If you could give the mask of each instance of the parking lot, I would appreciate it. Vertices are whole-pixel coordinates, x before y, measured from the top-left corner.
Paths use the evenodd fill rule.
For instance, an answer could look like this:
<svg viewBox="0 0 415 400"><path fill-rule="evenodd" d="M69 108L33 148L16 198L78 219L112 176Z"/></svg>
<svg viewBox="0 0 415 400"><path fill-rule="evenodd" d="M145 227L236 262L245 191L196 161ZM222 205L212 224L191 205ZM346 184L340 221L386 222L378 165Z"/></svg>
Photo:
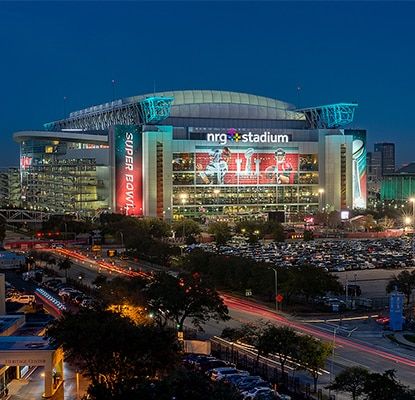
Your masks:
<svg viewBox="0 0 415 400"><path fill-rule="evenodd" d="M259 262L266 262L282 267L289 267L301 264L308 264L334 272L339 272L372 269L396 269L409 268L414 266L412 251L412 242L408 239L356 240L333 240L293 241L280 243L270 242L250 244L243 238L235 238L227 245L216 249L215 244L209 243L194 245L207 251L216 252L226 255L233 255L251 258Z"/></svg>

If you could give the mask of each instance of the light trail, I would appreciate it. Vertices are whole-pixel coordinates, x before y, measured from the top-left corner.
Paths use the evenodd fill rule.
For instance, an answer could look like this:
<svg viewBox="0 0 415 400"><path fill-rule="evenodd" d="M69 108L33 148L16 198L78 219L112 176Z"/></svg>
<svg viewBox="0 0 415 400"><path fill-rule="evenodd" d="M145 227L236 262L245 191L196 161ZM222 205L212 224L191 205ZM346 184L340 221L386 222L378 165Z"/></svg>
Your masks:
<svg viewBox="0 0 415 400"><path fill-rule="evenodd" d="M333 336L320 330L292 321L271 311L265 307L245 300L222 294L221 296L228 308L238 311L244 311L255 315L264 317L279 324L291 327L294 329L331 342L333 341ZM383 358L393 362L411 367L415 367L415 361L409 358L392 354L385 351L376 349L366 345L360 344L352 340L336 336L336 345L340 347L349 348L375 356Z"/></svg>
<svg viewBox="0 0 415 400"><path fill-rule="evenodd" d="M57 249L54 251L63 256L76 259L77 260L84 264L86 263L92 266L96 266L97 268L101 268L106 270L110 272L132 277L143 277L147 278L151 275L141 271L134 271L120 267L104 261L100 261L91 259L84 255L74 251L66 249Z"/></svg>

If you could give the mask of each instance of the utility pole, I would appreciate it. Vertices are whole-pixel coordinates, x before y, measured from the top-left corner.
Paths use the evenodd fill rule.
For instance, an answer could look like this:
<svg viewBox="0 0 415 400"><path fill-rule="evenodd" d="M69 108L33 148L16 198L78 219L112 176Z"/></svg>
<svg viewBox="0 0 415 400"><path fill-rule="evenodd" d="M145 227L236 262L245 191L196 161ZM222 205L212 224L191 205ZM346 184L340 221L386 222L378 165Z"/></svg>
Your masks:
<svg viewBox="0 0 415 400"><path fill-rule="evenodd" d="M275 290L275 308L277 312L278 310L278 298L277 300L278 292L278 276L277 269L271 267L270 270L271 268L274 272L274 276Z"/></svg>

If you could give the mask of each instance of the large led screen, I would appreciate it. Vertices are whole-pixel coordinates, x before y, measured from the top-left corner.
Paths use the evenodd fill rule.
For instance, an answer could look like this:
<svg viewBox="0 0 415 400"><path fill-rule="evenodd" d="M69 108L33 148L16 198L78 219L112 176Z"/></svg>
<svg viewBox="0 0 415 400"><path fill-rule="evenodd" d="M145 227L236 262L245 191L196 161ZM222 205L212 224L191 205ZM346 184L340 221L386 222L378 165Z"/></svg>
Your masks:
<svg viewBox="0 0 415 400"><path fill-rule="evenodd" d="M196 185L241 185L292 184L296 183L298 172L299 160L298 149L294 148L280 147L276 147L275 150L265 149L256 149L252 147L243 148L227 147L228 146L206 148L197 148L195 153Z"/></svg>

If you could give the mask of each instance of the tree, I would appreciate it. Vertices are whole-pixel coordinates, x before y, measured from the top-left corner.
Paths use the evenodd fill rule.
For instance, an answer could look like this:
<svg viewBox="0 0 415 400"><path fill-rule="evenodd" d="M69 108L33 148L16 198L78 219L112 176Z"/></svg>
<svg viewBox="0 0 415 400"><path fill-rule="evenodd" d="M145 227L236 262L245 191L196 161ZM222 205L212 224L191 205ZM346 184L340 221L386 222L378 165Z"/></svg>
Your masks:
<svg viewBox="0 0 415 400"><path fill-rule="evenodd" d="M1 244L4 240L6 236L6 228L4 220L0 216L0 242Z"/></svg>
<svg viewBox="0 0 415 400"><path fill-rule="evenodd" d="M415 273L413 270L411 273L406 270L404 270L397 275L393 275L392 278L387 285L386 290L389 293L395 290L395 287L405 295L407 304L407 306L410 302L412 292L415 288Z"/></svg>
<svg viewBox="0 0 415 400"><path fill-rule="evenodd" d="M314 239L314 236L312 231L307 229L305 229L303 235L304 242L305 241L310 241Z"/></svg>
<svg viewBox="0 0 415 400"><path fill-rule="evenodd" d="M299 336L292 328L283 326L267 325L262 334L264 342L270 343L269 352L278 356L281 368L281 372L284 377L285 371L285 366L288 359L296 357L297 350L299 343Z"/></svg>
<svg viewBox="0 0 415 400"><path fill-rule="evenodd" d="M68 278L68 272L71 267L72 267L72 263L68 257L66 259L60 260L58 264L59 270L61 270L65 271L65 277Z"/></svg>
<svg viewBox="0 0 415 400"><path fill-rule="evenodd" d="M212 382L199 372L190 370L183 368L179 368L167 377L158 387L158 395L157 400L185 399L210 400L238 400L243 399L241 395L233 386L220 381Z"/></svg>
<svg viewBox="0 0 415 400"><path fill-rule="evenodd" d="M269 222L269 229L274 241L277 242L283 242L285 241L285 237L284 228L281 223L275 222Z"/></svg>
<svg viewBox="0 0 415 400"><path fill-rule="evenodd" d="M106 276L102 274L98 274L92 283L94 285L98 288L100 288L103 284L107 283L107 278Z"/></svg>
<svg viewBox="0 0 415 400"><path fill-rule="evenodd" d="M227 223L223 222L214 222L209 225L208 231L209 233L214 235L216 244L218 246L222 246L226 244L231 238L232 237L230 228Z"/></svg>
<svg viewBox="0 0 415 400"><path fill-rule="evenodd" d="M192 274L182 274L177 278L166 273L159 273L154 278L147 290L148 302L157 320L161 321L169 319L175 321L179 332L183 330L184 322L189 318L194 326L202 330L202 324L212 319L217 321L229 319L227 308L216 291L205 279L201 279L200 275L196 273Z"/></svg>
<svg viewBox="0 0 415 400"><path fill-rule="evenodd" d="M332 351L332 345L321 341L309 335L299 336L298 354L296 358L300 365L300 369L307 370L313 378L314 386L314 392L317 392L317 384L320 372L320 370L324 368L328 358Z"/></svg>
<svg viewBox="0 0 415 400"><path fill-rule="evenodd" d="M147 218L143 220L147 225L147 228L150 235L155 238L162 238L170 236L171 232L171 228L169 224L165 221L159 218Z"/></svg>
<svg viewBox="0 0 415 400"><path fill-rule="evenodd" d="M362 395L368 378L370 374L368 370L362 367L356 366L352 367L348 367L337 375L333 383L326 388L333 390L337 392L343 392L350 393L353 400L357 400L360 395Z"/></svg>
<svg viewBox="0 0 415 400"><path fill-rule="evenodd" d="M199 225L196 221L189 219L183 219L179 221L176 221L173 225L173 230L175 233L176 237L180 237L185 239L189 241L189 239L195 240L193 238L201 233L201 229Z"/></svg>
<svg viewBox="0 0 415 400"><path fill-rule="evenodd" d="M414 398L412 393L403 385L396 379L395 372L394 370L386 370L383 374L377 373L371 373L366 379L363 391L366 395L366 400L409 400Z"/></svg>
<svg viewBox="0 0 415 400"><path fill-rule="evenodd" d="M320 268L306 264L292 267L284 274L281 274L281 277L279 286L288 301L294 294L303 296L308 304L310 298L324 295L328 292L341 293L342 287L338 281L338 277Z"/></svg>
<svg viewBox="0 0 415 400"><path fill-rule="evenodd" d="M112 312L100 310L82 310L76 314L65 313L61 319L55 321L52 326L48 329L47 334L53 345L62 346L67 360L76 365L83 375L89 378L91 382L88 392L95 400L122 400L132 398L139 398L136 387L158 376L163 376L177 364L179 347L173 331L161 330L154 326L137 326L126 318Z"/></svg>

